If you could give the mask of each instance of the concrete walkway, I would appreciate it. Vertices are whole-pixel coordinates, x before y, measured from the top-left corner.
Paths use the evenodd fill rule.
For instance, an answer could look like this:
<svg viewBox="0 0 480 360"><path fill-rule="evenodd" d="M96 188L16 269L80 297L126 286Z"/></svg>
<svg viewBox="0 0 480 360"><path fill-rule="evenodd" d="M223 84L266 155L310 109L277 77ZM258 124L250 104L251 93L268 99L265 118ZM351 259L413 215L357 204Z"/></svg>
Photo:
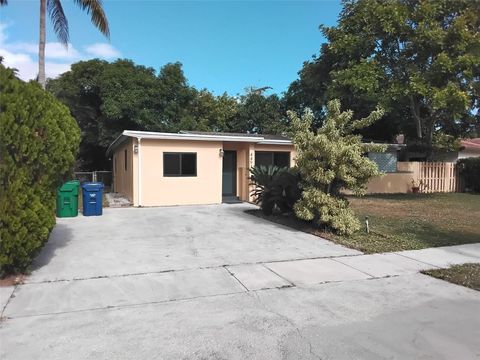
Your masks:
<svg viewBox="0 0 480 360"><path fill-rule="evenodd" d="M463 263L480 262L480 244L475 244L392 253L366 255L308 234L298 232L244 213L246 205L224 205L147 209L107 209L103 217L60 219L48 243L35 262L35 269L22 285L0 288L0 310L4 318L0 323L0 360L37 358L56 359L308 359L328 358L349 359L417 358L434 359L473 359L480 354L480 319L474 315L480 313L480 293L420 274L419 271Z"/></svg>
<svg viewBox="0 0 480 360"><path fill-rule="evenodd" d="M277 288L314 285L323 283L373 279L411 274L424 270L464 263L480 262L480 243L456 246L390 253L366 255L355 255L321 258L202 268L193 270L165 271L125 276L113 276L75 280L40 282L30 282L10 289L6 288L0 292L4 306L3 316L14 318L52 314L155 303L231 294ZM6 306L7 296L13 293L15 299Z"/></svg>

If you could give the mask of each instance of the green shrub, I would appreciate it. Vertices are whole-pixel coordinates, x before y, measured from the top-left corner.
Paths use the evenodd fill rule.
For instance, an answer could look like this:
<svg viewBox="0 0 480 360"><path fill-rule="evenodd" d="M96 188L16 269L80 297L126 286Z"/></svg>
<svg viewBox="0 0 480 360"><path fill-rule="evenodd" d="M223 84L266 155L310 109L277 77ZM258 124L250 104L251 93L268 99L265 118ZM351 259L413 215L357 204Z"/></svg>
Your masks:
<svg viewBox="0 0 480 360"><path fill-rule="evenodd" d="M465 188L467 191L480 192L480 157L474 157L476 158L471 158L459 159L458 163L460 170L460 174L464 182Z"/></svg>
<svg viewBox="0 0 480 360"><path fill-rule="evenodd" d="M297 173L292 169L284 168L280 168L276 166L265 166L261 165L250 168L252 182L255 187L252 192L255 202L259 204L264 214L271 215L275 209L282 213L292 211L295 203L300 197L301 192L299 186L299 178Z"/></svg>
<svg viewBox="0 0 480 360"><path fill-rule="evenodd" d="M361 143L361 136L354 134L357 130L367 127L383 116L383 110L379 109L373 112L366 118L354 121L352 111L340 112L340 100L333 100L328 103L327 110L327 116L322 126L316 131L312 131L313 113L307 110L301 119L294 112L288 112L292 128L292 138L297 152L296 159L296 165L301 178L300 184L303 190L300 200L296 202L294 208L296 216L303 220L312 221L318 226L328 227L341 234L351 234L360 228L360 224L353 212L348 206L348 202L341 193L342 189L349 190L358 195L363 195L366 190L366 185L372 177L380 175L377 165L363 154L370 151L379 152L385 152L385 146L372 144L366 145Z"/></svg>
<svg viewBox="0 0 480 360"><path fill-rule="evenodd" d="M70 173L77 152L80 139L80 131L68 109L34 82L26 83L16 78L13 71L0 64L0 275L25 270L34 256L46 241L55 223L55 191L60 182Z"/></svg>

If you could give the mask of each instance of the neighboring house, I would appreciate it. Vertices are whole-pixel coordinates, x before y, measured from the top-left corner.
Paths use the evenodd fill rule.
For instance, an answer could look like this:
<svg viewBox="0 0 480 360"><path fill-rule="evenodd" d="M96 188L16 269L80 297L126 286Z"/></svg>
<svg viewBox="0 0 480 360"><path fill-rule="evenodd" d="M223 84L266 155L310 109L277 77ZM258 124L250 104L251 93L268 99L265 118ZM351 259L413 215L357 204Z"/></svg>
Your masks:
<svg viewBox="0 0 480 360"><path fill-rule="evenodd" d="M439 153L435 154L435 160L438 161L451 162L455 162L460 159L474 157L480 157L480 138L475 138L471 139L462 139L460 142L460 149L459 151L444 153Z"/></svg>
<svg viewBox="0 0 480 360"><path fill-rule="evenodd" d="M399 152L407 146L403 144L386 144L387 148L385 152L381 153L371 152L367 154L370 160L374 161L377 165L380 171L387 173L394 173L398 171L397 167Z"/></svg>
<svg viewBox="0 0 480 360"><path fill-rule="evenodd" d="M197 132L166 133L134 131L125 130L108 148L107 154L113 161L113 190L126 195L135 206L152 206L198 204L213 204L220 203L224 200L238 199L244 201L250 201L249 168L255 165L264 165L293 166L295 155L294 146L290 140L282 136L225 133Z"/></svg>
<svg viewBox="0 0 480 360"><path fill-rule="evenodd" d="M367 185L367 194L386 193L408 193L411 189L411 181L414 173L409 164L411 163L400 162L398 160L400 152L405 149L406 145L404 144L387 144L387 150L382 153L378 153L372 152L367 154L370 160L374 161L383 175L379 177L372 178Z"/></svg>
<svg viewBox="0 0 480 360"><path fill-rule="evenodd" d="M472 139L465 139L461 140L461 149L458 153L458 159L474 157L480 157L480 138L474 138Z"/></svg>

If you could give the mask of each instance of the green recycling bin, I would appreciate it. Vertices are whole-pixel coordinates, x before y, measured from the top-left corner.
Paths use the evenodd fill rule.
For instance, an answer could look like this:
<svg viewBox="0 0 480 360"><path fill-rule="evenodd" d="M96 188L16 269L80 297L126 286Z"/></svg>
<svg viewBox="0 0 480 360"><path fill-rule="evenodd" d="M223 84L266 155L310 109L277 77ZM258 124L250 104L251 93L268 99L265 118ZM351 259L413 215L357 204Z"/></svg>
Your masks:
<svg viewBox="0 0 480 360"><path fill-rule="evenodd" d="M76 180L66 182L58 188L57 193L56 206L57 204L57 217L76 217L78 214L78 196L80 181Z"/></svg>

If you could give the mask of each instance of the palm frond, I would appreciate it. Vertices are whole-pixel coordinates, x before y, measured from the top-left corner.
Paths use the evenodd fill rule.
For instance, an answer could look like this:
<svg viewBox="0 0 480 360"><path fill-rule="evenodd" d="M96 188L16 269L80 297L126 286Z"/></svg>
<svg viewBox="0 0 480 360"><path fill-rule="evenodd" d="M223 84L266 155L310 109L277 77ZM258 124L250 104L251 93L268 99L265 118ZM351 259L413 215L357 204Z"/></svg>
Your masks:
<svg viewBox="0 0 480 360"><path fill-rule="evenodd" d="M105 13L103 9L102 0L73 0L81 9L86 11L87 13L91 15L91 20L94 25L108 38L110 37L110 32L107 18Z"/></svg>
<svg viewBox="0 0 480 360"><path fill-rule="evenodd" d="M51 20L53 24L54 30L59 40L63 45L67 46L69 39L69 30L68 21L66 17L60 0L47 0L47 9Z"/></svg>
<svg viewBox="0 0 480 360"><path fill-rule="evenodd" d="M0 6L3 6L8 5L8 0L0 0Z"/></svg>

